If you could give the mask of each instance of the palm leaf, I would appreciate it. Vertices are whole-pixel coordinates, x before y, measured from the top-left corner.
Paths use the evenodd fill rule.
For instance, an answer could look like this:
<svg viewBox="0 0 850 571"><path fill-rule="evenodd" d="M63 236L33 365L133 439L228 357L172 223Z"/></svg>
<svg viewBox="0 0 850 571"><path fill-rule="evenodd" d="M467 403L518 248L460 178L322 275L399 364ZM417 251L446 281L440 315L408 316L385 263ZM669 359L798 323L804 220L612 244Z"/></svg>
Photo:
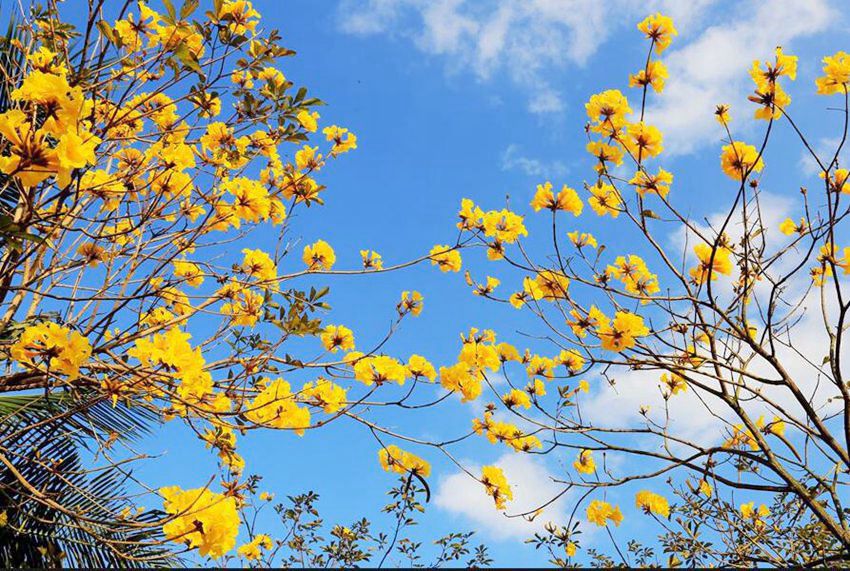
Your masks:
<svg viewBox="0 0 850 571"><path fill-rule="evenodd" d="M0 396L0 451L14 468L0 467L0 510L8 519L7 524L0 528L0 564L9 567L144 567L177 563L164 542L159 526L141 527L137 523L153 523L164 517L160 511L150 510L132 518L133 524L117 515L132 504L127 495L131 475L111 464L99 471L90 470L95 455L88 448L94 439L133 440L145 434L155 419L154 413L143 408L113 407L93 393L55 393ZM86 515L84 522L67 512Z"/></svg>

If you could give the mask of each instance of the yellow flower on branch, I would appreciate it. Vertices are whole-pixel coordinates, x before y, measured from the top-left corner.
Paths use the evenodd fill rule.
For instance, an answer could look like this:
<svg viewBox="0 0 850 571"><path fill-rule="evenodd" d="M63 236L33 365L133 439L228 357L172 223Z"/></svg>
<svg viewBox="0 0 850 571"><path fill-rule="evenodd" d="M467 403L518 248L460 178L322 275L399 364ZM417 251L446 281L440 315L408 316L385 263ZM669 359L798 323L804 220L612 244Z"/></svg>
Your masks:
<svg viewBox="0 0 850 571"><path fill-rule="evenodd" d="M426 477L430 475L431 469L430 464L421 458L415 455L405 451L394 445L390 445L383 448L378 451L379 462L385 471L403 474L407 474L411 473Z"/></svg>
<svg viewBox="0 0 850 571"><path fill-rule="evenodd" d="M164 511L173 517L162 528L167 539L184 543L190 548L197 548L200 556L218 558L230 551L235 545L240 523L237 508L236 498L215 493L205 488L185 490L175 486L161 488L159 492L164 501Z"/></svg>
<svg viewBox="0 0 850 571"><path fill-rule="evenodd" d="M497 509L505 509L507 501L513 500L513 492L506 478L502 469L496 466L483 466L480 480L485 487L486 493L493 498Z"/></svg>

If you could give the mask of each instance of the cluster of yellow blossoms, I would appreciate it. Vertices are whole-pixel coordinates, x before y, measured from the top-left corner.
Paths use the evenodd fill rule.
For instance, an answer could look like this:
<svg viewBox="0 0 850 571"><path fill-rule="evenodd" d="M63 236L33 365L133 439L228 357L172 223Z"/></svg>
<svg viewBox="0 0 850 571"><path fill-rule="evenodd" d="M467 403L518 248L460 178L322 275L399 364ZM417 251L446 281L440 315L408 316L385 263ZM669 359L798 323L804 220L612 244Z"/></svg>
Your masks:
<svg viewBox="0 0 850 571"><path fill-rule="evenodd" d="M173 518L163 526L163 532L168 539L185 543L189 548L197 548L200 556L220 557L232 549L235 545L240 523L236 497L227 496L213 492L206 488L183 490L175 486L162 488L158 490L164 501L164 510Z"/></svg>
<svg viewBox="0 0 850 571"><path fill-rule="evenodd" d="M82 87L70 87L67 77L68 69L61 65L52 66L55 54L43 47L37 54L30 56L30 61L38 63L50 71L33 70L23 81L20 87L11 93L11 99L21 106L0 114L0 133L5 137L7 154L0 156L0 171L16 178L26 188L32 187L51 177L55 177L56 183L61 189L69 185L73 170L96 163L95 149L102 140L91 132L93 127L90 120L93 103L84 96ZM44 121L35 122L39 116L47 117Z"/></svg>
<svg viewBox="0 0 850 571"><path fill-rule="evenodd" d="M480 480L485 487L486 493L493 498L495 505L497 509L505 509L507 501L513 500L513 492L506 478L502 469L496 466L483 466Z"/></svg>
<svg viewBox="0 0 850 571"><path fill-rule="evenodd" d="M424 477L430 476L431 468L429 463L415 455L405 451L394 445L390 445L379 450L378 455L380 464L385 471L403 474L414 474Z"/></svg>
<svg viewBox="0 0 850 571"><path fill-rule="evenodd" d="M488 411L484 413L483 419L473 418L473 430L478 434L486 434L487 439L492 443L502 442L509 446L516 451L528 452L534 449L542 448L542 444L536 436L525 434L520 428L513 424L493 419L493 414ZM527 395L521 391L516 391L523 395Z"/></svg>
<svg viewBox="0 0 850 571"><path fill-rule="evenodd" d="M636 507L642 509L645 513L659 515L666 518L670 517L670 508L668 500L664 496L647 490L637 492L635 500Z"/></svg>
<svg viewBox="0 0 850 571"><path fill-rule="evenodd" d="M92 348L87 338L77 332L52 322L46 322L27 327L12 347L10 353L12 358L17 362L48 373L66 375L69 382L74 380L80 375L80 367L88 361L92 352Z"/></svg>
<svg viewBox="0 0 850 571"><path fill-rule="evenodd" d="M613 506L607 502L600 500L592 500L586 510L586 516L589 522L593 523L598 526L602 527L606 526L609 521L615 524L615 526L619 526L623 520L623 516L618 506Z"/></svg>
<svg viewBox="0 0 850 571"><path fill-rule="evenodd" d="M269 550L273 548L274 544L271 539L267 534L258 534L249 542L239 547L237 554L249 561L255 561L261 558L264 550Z"/></svg>

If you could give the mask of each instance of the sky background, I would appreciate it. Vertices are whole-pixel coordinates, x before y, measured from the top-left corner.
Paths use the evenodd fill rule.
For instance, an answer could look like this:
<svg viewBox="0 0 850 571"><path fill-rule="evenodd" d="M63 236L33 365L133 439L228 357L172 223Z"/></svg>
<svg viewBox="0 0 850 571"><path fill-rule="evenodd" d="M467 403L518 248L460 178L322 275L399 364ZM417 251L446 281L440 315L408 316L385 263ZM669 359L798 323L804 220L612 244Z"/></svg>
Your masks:
<svg viewBox="0 0 850 571"><path fill-rule="evenodd" d="M310 244L320 237L335 246L338 268L358 267L360 248L376 249L388 265L419 256L436 244L453 242L460 199L471 198L485 209L503 208L506 198L528 221L531 248L548 223L527 207L537 184L546 180L579 188L593 178L592 163L584 150L585 100L606 88L620 88L638 105L639 92L627 90L628 75L642 66L648 45L634 25L657 9L673 16L680 34L663 57L671 76L664 94L652 97L646 120L664 131L666 151L658 163L675 174L673 201L697 217L712 215L729 202L735 187L717 168L723 133L711 115L717 103L731 103L734 127L740 138L755 143L765 124L753 124L748 71L753 58L769 58L777 44L800 57L798 80L788 87L796 120L812 134L815 147L827 146L839 133L839 117L826 109L839 100L815 97L813 80L820 73L820 57L848 47L846 22L836 1L719 2L706 0L679 2L548 0L350 0L255 0L266 27L280 29L284 45L299 52L279 65L286 76L326 102L320 123L345 125L358 135L358 149L323 169L318 179L327 186L324 208L301 213L291 237ZM426 297L422 316L406 321L387 347L389 353L403 358L418 352L438 366L453 364L460 347L459 334L473 327L496 329L502 340L535 348L520 332L535 332L536 324L526 314L472 296L460 273L446 275L425 264L408 270L375 276L328 279L332 312L326 321L354 327L359 349L380 340L393 318L400 291L417 289ZM364 428L343 420L304 436L260 430L239 440L248 472L264 475L262 489L284 496L313 489L321 495L320 509L327 521L346 524L363 517L390 524L379 512L395 479L377 465L377 443ZM546 562L521 542L547 521L566 522L570 498L551 507L532 525L500 516L477 483L462 475L437 451L402 445L432 462L432 501L416 533L431 540L455 530L475 530L502 567ZM496 463L504 468L517 496L509 512L531 507L559 490L550 480L566 470L575 458L516 455L479 437L453 450L472 467ZM142 469L153 485L201 486L214 471L214 456L173 423L144 448L159 458ZM764 159L771 171L764 179L772 218L794 215L793 195L817 177L798 145L775 144ZM375 418L416 438L465 434L483 404L461 405L456 398L438 411L399 416L375 410ZM632 414L644 395L641 387L627 394L623 409L612 409L605 389L593 384L588 407L614 414ZM593 231L616 245L620 238L596 216L586 215L563 230ZM465 255L465 264L478 279L500 273L478 253ZM615 533L622 539L643 533L637 515ZM609 499L631 506L633 488L610 495ZM608 542L602 533L587 535L584 547ZM788 125L778 124L778 138L791 141ZM698 419L688 419L693 432L705 429ZM503 291L514 291L520 284L504 282Z"/></svg>

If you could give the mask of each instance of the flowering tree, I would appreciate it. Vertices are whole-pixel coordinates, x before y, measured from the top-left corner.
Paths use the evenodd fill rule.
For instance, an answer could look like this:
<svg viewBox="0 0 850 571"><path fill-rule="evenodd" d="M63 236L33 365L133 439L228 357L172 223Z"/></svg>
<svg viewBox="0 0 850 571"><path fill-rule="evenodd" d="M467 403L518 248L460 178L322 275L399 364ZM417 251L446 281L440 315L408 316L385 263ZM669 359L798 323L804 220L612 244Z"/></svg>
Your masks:
<svg viewBox="0 0 850 571"><path fill-rule="evenodd" d="M671 20L657 13L638 24L649 42L648 58L628 82L641 93L639 109L613 88L588 100L587 149L596 165L582 191L541 183L530 206L542 218L550 251L536 254L523 216L508 207L487 211L463 199L455 242L435 245L427 255L387 267L376 251L361 249L362 268L338 270L334 249L322 239L295 250L293 212L313 215L325 199L321 169L357 146L356 135L336 125L319 128L318 100L288 80L278 66L293 52L279 45L278 33L261 29L259 13L245 0L186 1L179 9L164 0L159 12L146 4L91 2L75 27L52 4L31 10L5 40L0 85L0 350L7 364L0 378L0 555L8 565L143 565L172 562L179 555L273 566L382 564L392 552L411 565L423 563L419 545L403 534L429 494L429 454L442 453L474 480L507 516L535 520L554 501L571 502L570 520L551 523L529 540L559 564L827 565L846 560L850 546L846 500L850 462L850 389L845 379L850 249L845 244L849 172L837 163L847 131L850 55L827 57L818 93L843 96L842 141L829 157L816 153L792 118L783 82L795 80L797 59L781 51L753 66L755 114L767 127L755 146L737 139L725 104L715 113L726 138L719 165L729 179L730 205L724 216L703 222L692 218L677 197L671 173L654 164L663 153L663 136L646 112L649 97L662 91L667 72L659 56L677 34ZM358 352L351 327L325 322L328 288L318 275L381 273L428 260L443 272L462 271L462 251L476 247L500 265L503 278L465 276L475 295L533 315L541 328L533 351L497 341L495 331L470 329L455 363L436 368L419 354L402 360L382 352L386 341L404 319L422 312L423 295L408 290L388 309L396 315L387 335ZM257 526L257 514L272 499L239 455L240 436L260 428L303 434L344 418L374 436L379 467L401 478L385 511L395 519L389 534L373 533L368 523L332 527L325 541L311 493L274 506L284 530L281 536ZM179 422L219 459L219 474L208 474L192 488L150 489L132 474L135 438L165 422ZM800 194L799 216L773 228L764 221L760 183L775 122L787 123L821 170L823 187ZM455 459L453 445L481 438L519 453L569 458L557 496L527 512L512 510L512 484L497 464L472 470ZM466 433L429 441L383 426L370 412L444 407L456 395L462 402L487 401ZM433 563L489 564L485 548L470 550L468 533L439 538ZM632 516L653 518L660 547L616 538L615 528ZM613 542L611 551L585 549L580 534L584 525L603 527ZM612 224L608 243L578 227L586 209ZM708 428L697 434L681 429L680 413L705 415ZM634 494L635 511L623 509L611 498L624 489ZM592 395L610 395L605 415L589 406ZM496 289L510 278L519 290L501 298ZM621 388L636 387L638 400L613 398ZM163 509L138 508L149 495L157 495ZM663 236L673 230L680 238L674 249Z"/></svg>
<svg viewBox="0 0 850 571"><path fill-rule="evenodd" d="M727 140L720 153L720 168L729 177L729 208L723 215L702 222L689 216L688 198L676 199L672 174L657 164L663 153L663 136L647 112L647 99L663 91L667 70L659 57L677 33L671 19L656 13L637 25L650 44L643 68L628 78L641 103L636 110L622 92L613 88L591 96L587 104L587 150L596 160L594 177L583 184L585 197L571 187L540 183L530 207L551 222L550 251L537 255L523 241L528 234L524 218L508 209L484 211L466 198L459 213L461 238L450 253L433 257L444 271L461 269L460 248L484 246L489 260L504 262L522 282L521 290L500 298L495 277L478 280L466 273L474 294L533 313L543 330L528 333L550 345L550 357L497 342L494 331L470 331L455 366L440 368L441 385L468 400L481 398L485 390L495 398L473 425L475 433L524 453L573 457L572 465L558 481L563 489L551 502L565 495L574 505L570 521L548 525L530 541L550 551L554 563L566 565L579 555L579 513L593 526L604 527L614 542L614 557L592 549L585 560L600 564L792 565L824 565L846 560L850 549L847 505L850 463L850 386L846 380L850 258L847 223L848 172L837 161L847 135L850 56L842 52L825 58L817 93L838 98L842 114L839 145L828 156L816 153L792 117L783 83L796 79L797 58L777 48L774 57L752 65L754 115L765 122L764 133L755 145L736 140L727 105L718 105L715 116ZM802 191L797 201L799 216L773 228L766 225L760 180L775 123L787 123L820 169L821 188ZM606 498L619 488L635 490L635 508L656 520L665 558L635 540L621 546L612 532L628 515ZM499 468L485 467L480 479L500 510L513 495ZM579 229L587 205L594 215L610 220L611 244ZM682 411L708 419L700 435L682 428ZM588 392L608 394L605 411L583 411ZM672 249L665 237L673 231L679 238ZM636 398L615 398L620 387ZM537 517L535 510L513 516ZM495 381L505 378L507 390Z"/></svg>
<svg viewBox="0 0 850 571"><path fill-rule="evenodd" d="M362 249L362 267L337 272L334 248L320 239L293 255L290 222L295 211L313 215L325 200L320 170L357 146L356 135L334 124L319 130L319 101L288 80L278 65L294 52L281 46L277 32L261 29L259 13L245 0L217 0L202 9L192 0L177 8L166 0L158 12L143 2L88 2L86 13L66 21L53 1L24 15L5 40L0 121L2 189L0 217L0 351L7 365L0 378L3 422L0 431L0 551L7 565L45 566L63 562L81 566L150 565L191 548L201 557L233 556L244 512L259 493L237 450L237 435L262 428L302 434L343 416L356 416L355 407L382 385L436 374L425 358L414 356L406 363L373 350L356 354L353 332L345 326L324 323L328 287L309 279L315 274L362 274L392 270L374 250ZM211 473L190 490L175 486L151 490L132 476L133 440L162 421L182 422L220 461L220 484ZM406 291L387 308L396 315L388 337L404 317L422 311L422 295ZM253 527L239 557L266 560L266 540ZM404 493L411 496L413 483L389 448L382 450L384 465L407 476ZM163 510L138 508L146 494L158 494ZM317 338L307 354L290 347L297 337ZM310 380L294 386L282 375L307 370ZM358 394L349 394L348 377L362 380Z"/></svg>

